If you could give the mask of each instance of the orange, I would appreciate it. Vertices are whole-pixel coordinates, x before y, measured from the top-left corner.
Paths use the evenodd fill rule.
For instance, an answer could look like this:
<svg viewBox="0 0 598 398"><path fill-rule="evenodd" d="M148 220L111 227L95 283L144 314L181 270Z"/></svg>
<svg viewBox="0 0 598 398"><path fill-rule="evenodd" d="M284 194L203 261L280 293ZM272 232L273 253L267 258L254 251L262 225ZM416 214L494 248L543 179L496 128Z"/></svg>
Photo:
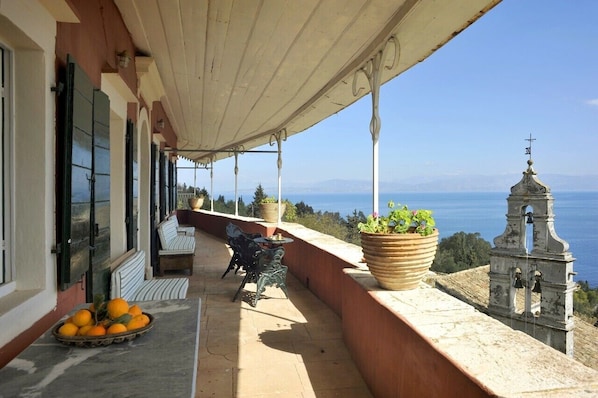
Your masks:
<svg viewBox="0 0 598 398"><path fill-rule="evenodd" d="M110 318L115 319L123 315L128 313L129 309L129 304L125 299L121 298L115 298L108 301L107 306L107 311Z"/></svg>
<svg viewBox="0 0 598 398"><path fill-rule="evenodd" d="M77 335L84 336L86 335L89 330L90 329L94 326L92 325L85 325L87 326L80 327L78 332Z"/></svg>
<svg viewBox="0 0 598 398"><path fill-rule="evenodd" d="M81 327L89 324L92 318L92 315L90 311L86 309L81 309L76 312L72 317L72 322L79 327Z"/></svg>
<svg viewBox="0 0 598 398"><path fill-rule="evenodd" d="M143 321L144 325L146 325L150 323L150 319L146 314L142 314L137 317L141 318Z"/></svg>
<svg viewBox="0 0 598 398"><path fill-rule="evenodd" d="M66 323L65 323L59 328L58 333L65 336L74 336L78 333L79 327L73 323L68 322Z"/></svg>
<svg viewBox="0 0 598 398"><path fill-rule="evenodd" d="M108 327L108 329L106 331L107 334L113 334L125 332L127 331L127 327L123 324L119 323L115 323Z"/></svg>
<svg viewBox="0 0 598 398"><path fill-rule="evenodd" d="M131 306L130 305L128 313L132 315L134 317L142 314L142 311L140 307L136 304L135 304Z"/></svg>
<svg viewBox="0 0 598 398"><path fill-rule="evenodd" d="M128 331L138 329L143 327L146 326L145 321L144 323L143 315L139 315L130 320L126 327Z"/></svg>
<svg viewBox="0 0 598 398"><path fill-rule="evenodd" d="M106 334L106 329L101 325L97 325L93 326L87 331L86 336L101 336Z"/></svg>

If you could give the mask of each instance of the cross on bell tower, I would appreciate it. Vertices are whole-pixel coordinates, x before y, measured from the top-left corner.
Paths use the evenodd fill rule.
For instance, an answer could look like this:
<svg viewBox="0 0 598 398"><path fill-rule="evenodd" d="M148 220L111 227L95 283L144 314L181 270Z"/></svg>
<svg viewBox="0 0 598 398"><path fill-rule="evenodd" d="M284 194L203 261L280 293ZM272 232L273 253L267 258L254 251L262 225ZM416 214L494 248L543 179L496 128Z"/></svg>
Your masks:
<svg viewBox="0 0 598 398"><path fill-rule="evenodd" d="M503 234L494 239L490 263L489 314L515 329L524 331L539 340L571 356L573 355L573 292L575 288L573 266L574 259L567 242L557 236L554 226L553 197L548 186L541 182L533 168L532 151L532 144L534 140L530 134L525 152L529 157L527 170L523 172L523 178L511 188L511 192L507 200L508 207L506 228Z"/></svg>
<svg viewBox="0 0 598 398"><path fill-rule="evenodd" d="M528 139L524 139L529 142L529 146L527 147L526 148L526 155L530 155L529 156L528 162L532 160L532 143L537 139L533 139L531 134L530 132L530 136Z"/></svg>

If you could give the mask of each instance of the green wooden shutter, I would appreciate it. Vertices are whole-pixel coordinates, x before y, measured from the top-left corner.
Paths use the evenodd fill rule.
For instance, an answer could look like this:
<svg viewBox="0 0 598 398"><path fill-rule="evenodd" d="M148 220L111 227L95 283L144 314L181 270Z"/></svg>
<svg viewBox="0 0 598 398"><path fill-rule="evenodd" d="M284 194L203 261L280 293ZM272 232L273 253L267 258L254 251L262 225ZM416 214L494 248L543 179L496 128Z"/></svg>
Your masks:
<svg viewBox="0 0 598 398"><path fill-rule="evenodd" d="M164 220L168 214L168 210L167 206L168 202L168 198L167 194L168 190L167 168L167 164L166 156L161 151L159 154L159 179L158 177L159 185L159 221Z"/></svg>
<svg viewBox="0 0 598 398"><path fill-rule="evenodd" d="M138 178L137 145L135 124L130 120L127 121L126 142L126 147L125 151L126 157L125 163L126 181L126 201L125 218L127 237L127 250L137 247L138 201Z"/></svg>
<svg viewBox="0 0 598 398"><path fill-rule="evenodd" d="M150 143L150 150L151 157L150 164L151 164L150 177L151 184L150 191L150 211L151 239L150 243L151 247L151 264L155 274L158 269L158 263L159 239L157 229L158 222L157 218L158 210L158 204L156 200L158 198L159 186L158 177L159 173L158 149L154 143Z"/></svg>
<svg viewBox="0 0 598 398"><path fill-rule="evenodd" d="M93 173L91 219L90 241L92 246L91 269L91 274L88 280L87 300L92 301L95 294L102 294L109 297L110 281L110 131L109 127L110 115L110 104L108 96L96 88L94 92L93 113Z"/></svg>
<svg viewBox="0 0 598 398"><path fill-rule="evenodd" d="M175 166L173 162L168 161L168 199L169 197L168 204L168 212L169 214L176 209L176 177L175 179L176 173Z"/></svg>
<svg viewBox="0 0 598 398"><path fill-rule="evenodd" d="M87 274L87 299L91 300L94 294L109 294L110 270L110 164L109 128L110 106L108 96L92 86L91 81L72 56L68 55L64 79L64 91L60 96L57 135L57 239L58 273L60 289L64 290L80 281L83 275Z"/></svg>
<svg viewBox="0 0 598 398"><path fill-rule="evenodd" d="M60 127L57 132L57 229L57 246L59 270L58 274L60 287L64 290L81 279L88 270L90 262L90 245L91 185L93 177L92 166L92 140L93 130L92 121L94 88L86 74L69 54L67 61L64 91L61 95L61 104Z"/></svg>

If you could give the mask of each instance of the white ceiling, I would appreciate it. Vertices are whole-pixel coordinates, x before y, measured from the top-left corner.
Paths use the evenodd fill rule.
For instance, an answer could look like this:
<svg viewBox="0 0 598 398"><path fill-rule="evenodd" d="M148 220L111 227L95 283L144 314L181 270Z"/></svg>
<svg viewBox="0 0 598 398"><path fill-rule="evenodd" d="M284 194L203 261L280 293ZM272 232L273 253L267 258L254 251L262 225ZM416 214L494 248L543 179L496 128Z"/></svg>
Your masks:
<svg viewBox="0 0 598 398"><path fill-rule="evenodd" d="M154 59L166 93L161 100L178 138L177 147L179 155L200 162L231 156L229 150L240 145L246 150L268 143L273 133L286 129L287 135L299 133L351 104L371 90L363 73L358 74L357 86L365 88L356 97L353 93L354 76L373 56L387 46L385 65L390 66L398 54L398 61L391 70L384 69L381 82L386 82L424 59L496 5L499 0L194 0L115 0L139 52ZM386 44L393 34L399 45Z"/></svg>

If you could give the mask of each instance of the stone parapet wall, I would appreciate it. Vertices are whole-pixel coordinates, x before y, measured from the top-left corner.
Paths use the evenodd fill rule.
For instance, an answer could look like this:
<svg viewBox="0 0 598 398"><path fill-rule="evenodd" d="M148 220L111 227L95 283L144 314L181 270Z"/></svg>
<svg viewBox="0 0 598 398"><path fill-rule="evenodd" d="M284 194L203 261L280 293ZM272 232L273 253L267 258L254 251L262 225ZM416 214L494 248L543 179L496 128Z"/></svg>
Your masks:
<svg viewBox="0 0 598 398"><path fill-rule="evenodd" d="M595 397L598 393L598 372L523 333L516 331L465 303L437 289L425 286L411 291L389 291L379 288L375 280L367 271L346 269L347 281L344 287L343 324L345 341L354 356L355 361L375 396L460 396Z"/></svg>

